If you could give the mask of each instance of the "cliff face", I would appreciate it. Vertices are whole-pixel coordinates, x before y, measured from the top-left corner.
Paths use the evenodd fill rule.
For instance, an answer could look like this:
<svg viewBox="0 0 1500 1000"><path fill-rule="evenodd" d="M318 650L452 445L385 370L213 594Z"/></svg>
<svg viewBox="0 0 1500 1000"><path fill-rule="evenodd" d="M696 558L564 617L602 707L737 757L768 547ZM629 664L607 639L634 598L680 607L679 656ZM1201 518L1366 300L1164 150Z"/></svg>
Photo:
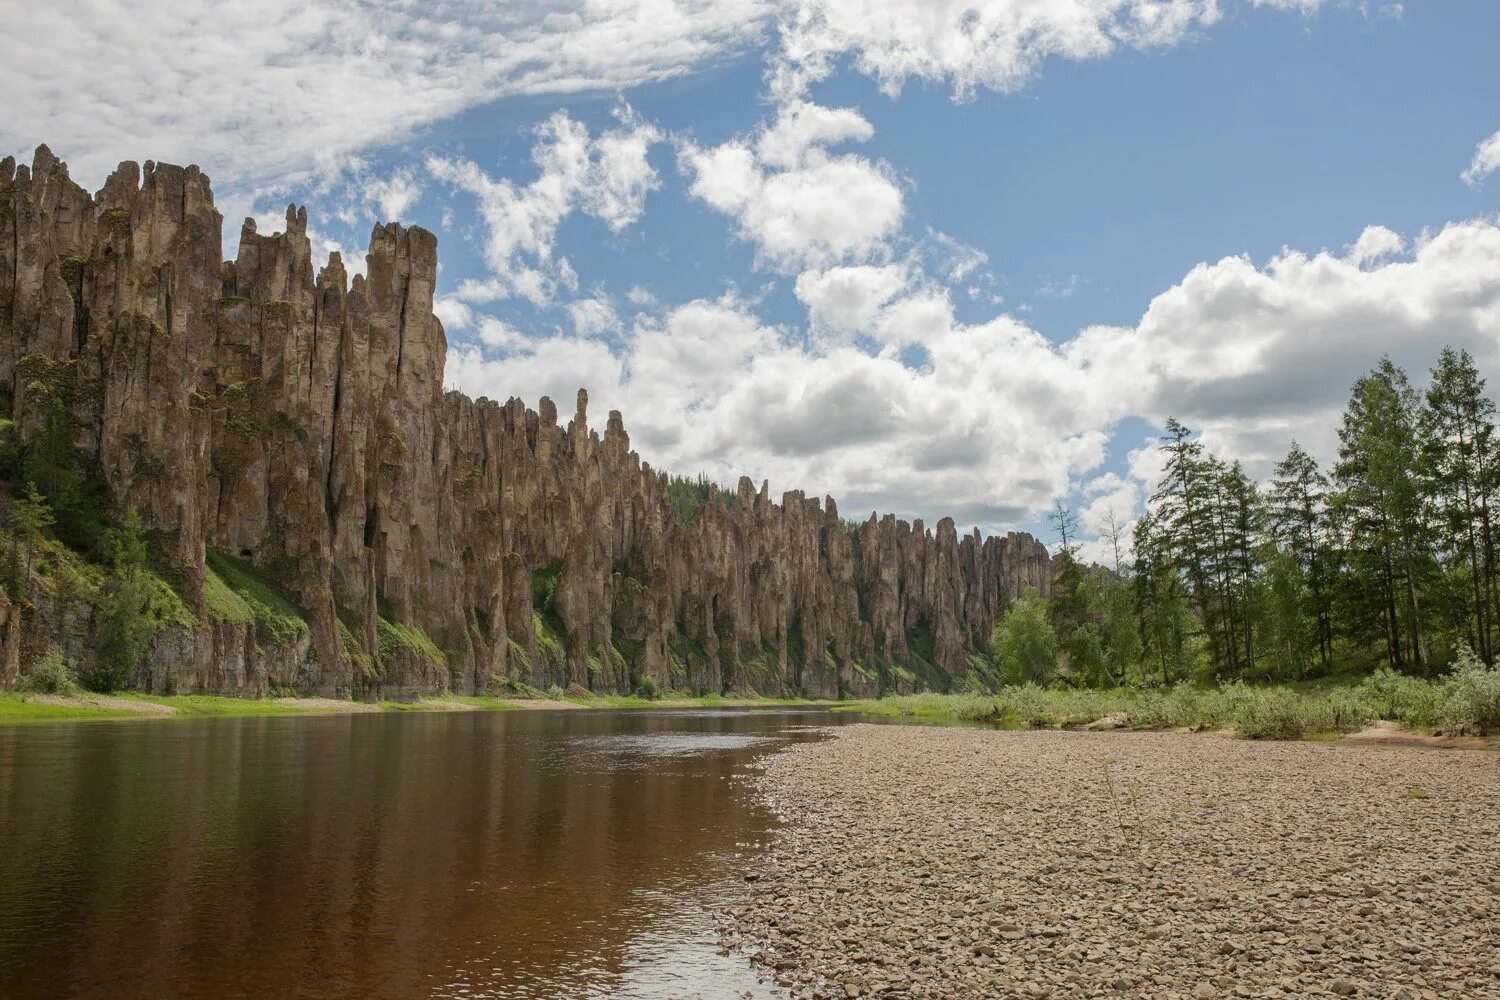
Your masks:
<svg viewBox="0 0 1500 1000"><path fill-rule="evenodd" d="M444 331L432 313L437 239L423 229L376 226L363 275L350 281L337 254L315 270L304 211L288 209L285 231L267 236L246 221L235 262L220 262L221 224L206 177L195 167L123 163L95 197L71 181L64 166L42 146L31 168L0 162L0 388L11 393L16 427L24 437L61 398L75 421L75 444L107 481L116 510L138 509L200 627L162 634L135 682L154 689L254 692L275 686L353 695L484 690L499 678L621 692L647 678L664 687L834 696L934 683L966 671L966 659L988 635L1004 593L1047 589L1051 565L1045 548L1028 535L959 537L950 518L930 529L886 516L846 529L833 502L789 492L777 502L743 478L734 494L710 496L687 521L668 500L668 479L633 453L619 413L611 412L602 438L587 425L585 392L565 425L547 398L536 409L443 391ZM215 620L204 594L209 550L252 563L306 610L307 638L290 645L260 641L247 626ZM88 630L35 610L36 628L59 637Z"/></svg>

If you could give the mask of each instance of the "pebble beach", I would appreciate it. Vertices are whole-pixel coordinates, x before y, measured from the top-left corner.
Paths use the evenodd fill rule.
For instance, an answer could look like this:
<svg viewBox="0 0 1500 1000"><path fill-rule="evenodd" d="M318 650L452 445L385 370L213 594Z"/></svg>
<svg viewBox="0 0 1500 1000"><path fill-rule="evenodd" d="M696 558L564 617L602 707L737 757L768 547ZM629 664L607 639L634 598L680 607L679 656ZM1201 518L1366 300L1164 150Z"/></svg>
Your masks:
<svg viewBox="0 0 1500 1000"><path fill-rule="evenodd" d="M1500 997L1500 755L1495 752L1238 740L1214 734L1012 731L856 724L769 757L757 782L786 824L773 848L747 867L748 901L721 915L724 948L744 955L791 995L802 998L903 997Z"/></svg>

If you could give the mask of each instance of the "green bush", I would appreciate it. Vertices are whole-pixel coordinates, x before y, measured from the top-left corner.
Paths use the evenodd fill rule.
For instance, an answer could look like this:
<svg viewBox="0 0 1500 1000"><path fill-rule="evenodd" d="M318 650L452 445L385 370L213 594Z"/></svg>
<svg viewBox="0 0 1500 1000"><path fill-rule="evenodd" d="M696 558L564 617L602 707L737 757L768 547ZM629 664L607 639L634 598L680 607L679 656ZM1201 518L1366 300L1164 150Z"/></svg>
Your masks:
<svg viewBox="0 0 1500 1000"><path fill-rule="evenodd" d="M1357 731L1363 728L1380 715L1375 703L1362 688L1346 688L1333 689L1311 703L1318 712L1317 721L1319 731L1344 733Z"/></svg>
<svg viewBox="0 0 1500 1000"><path fill-rule="evenodd" d="M1434 728L1442 721L1443 690L1429 682L1402 674L1388 667L1381 667L1361 683L1360 690L1378 717L1416 728Z"/></svg>
<svg viewBox="0 0 1500 1000"><path fill-rule="evenodd" d="M526 700L544 697L544 694L525 682L513 677L491 676L486 683L485 694L491 697Z"/></svg>
<svg viewBox="0 0 1500 1000"><path fill-rule="evenodd" d="M909 695L889 695L869 705L868 710L875 714L885 715L933 718L951 718L961 721L977 722L998 720L1002 714L1002 704L998 697L984 694L960 694L948 695L932 693Z"/></svg>
<svg viewBox="0 0 1500 1000"><path fill-rule="evenodd" d="M157 630L157 625L151 614L151 589L149 580L144 573L137 573L119 580L117 587L102 599L99 630L99 655L94 667L84 678L85 685L94 691L107 692L127 687L137 667L149 652Z"/></svg>
<svg viewBox="0 0 1500 1000"><path fill-rule="evenodd" d="M654 679L646 675L638 675L633 686L633 693L638 697L648 700L658 700L662 698L665 692L662 686Z"/></svg>
<svg viewBox="0 0 1500 1000"><path fill-rule="evenodd" d="M992 639L992 647L997 671L1007 684L1044 683L1050 680L1058 667L1059 651L1055 633L1049 620L1046 603L1033 593L1017 601L995 627Z"/></svg>
<svg viewBox="0 0 1500 1000"><path fill-rule="evenodd" d="M73 670L60 651L54 647L48 649L20 680L20 690L30 692L70 696L80 693Z"/></svg>
<svg viewBox="0 0 1500 1000"><path fill-rule="evenodd" d="M1129 726L1139 729L1165 729L1183 727L1202 729L1218 728L1231 721L1241 686L1236 684L1214 689L1202 689L1185 680L1163 689L1146 689L1132 695L1133 701L1126 710Z"/></svg>
<svg viewBox="0 0 1500 1000"><path fill-rule="evenodd" d="M101 599L98 638L98 656L95 666L84 678L85 685L95 691L108 692L128 686L136 669L149 653L158 630L168 618L182 625L179 613L186 614L186 608L179 609L180 599L170 603L164 595L174 593L149 571L149 540L137 514L132 508L121 526L111 530L108 540L115 571L115 584Z"/></svg>
<svg viewBox="0 0 1500 1000"><path fill-rule="evenodd" d="M1305 736L1309 730L1309 714L1306 703L1306 697L1283 689L1256 689L1246 688L1235 697L1232 720L1239 734L1249 739L1272 739L1293 740Z"/></svg>
<svg viewBox="0 0 1500 1000"><path fill-rule="evenodd" d="M1444 685L1441 718L1443 727L1452 733L1469 733L1483 735L1500 731L1500 667L1485 665L1466 645L1459 649L1453 673Z"/></svg>

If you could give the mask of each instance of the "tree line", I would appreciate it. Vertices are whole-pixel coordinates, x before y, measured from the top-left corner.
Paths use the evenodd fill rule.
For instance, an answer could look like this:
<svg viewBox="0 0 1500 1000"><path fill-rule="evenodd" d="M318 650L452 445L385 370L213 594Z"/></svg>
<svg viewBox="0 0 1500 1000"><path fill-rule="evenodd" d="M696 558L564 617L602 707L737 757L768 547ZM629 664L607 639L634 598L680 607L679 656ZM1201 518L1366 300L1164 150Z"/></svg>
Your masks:
<svg viewBox="0 0 1500 1000"><path fill-rule="evenodd" d="M1061 541L1060 565L1048 599L1029 595L1015 602L997 625L992 646L999 678L1006 682L1063 680L1078 685L1169 684L1188 679L1280 682L1369 672L1381 666L1427 678L1443 672L1463 648L1487 664L1495 663L1500 616L1495 514L1500 501L1500 458L1496 442L1496 408L1469 352L1444 348L1423 391L1388 356L1354 383L1339 426L1337 460L1326 469L1295 442L1264 483L1251 478L1238 460L1212 454L1190 428L1170 418L1161 445L1166 459L1160 483L1129 535L1131 558L1120 558L1127 534L1111 520L1103 535L1116 554L1114 572L1087 567L1077 558L1075 515L1060 502L1050 518Z"/></svg>

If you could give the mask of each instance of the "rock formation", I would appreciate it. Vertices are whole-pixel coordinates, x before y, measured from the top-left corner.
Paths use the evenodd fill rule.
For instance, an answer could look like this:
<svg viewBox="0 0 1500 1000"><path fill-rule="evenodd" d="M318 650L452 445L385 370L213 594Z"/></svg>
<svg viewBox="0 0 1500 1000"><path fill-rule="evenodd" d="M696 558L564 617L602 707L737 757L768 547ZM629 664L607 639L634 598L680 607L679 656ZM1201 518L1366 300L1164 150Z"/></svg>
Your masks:
<svg viewBox="0 0 1500 1000"><path fill-rule="evenodd" d="M198 627L164 631L134 680L147 689L258 693L271 686L362 696L486 690L502 679L620 691L651 682L665 688L832 696L947 683L986 640L1005 594L1049 586L1049 553L1027 534L959 537L950 518L931 529L887 515L847 528L833 501L786 492L778 502L744 478L733 493L714 490L689 520L669 500L668 479L633 453L619 412L610 412L602 437L588 426L584 391L566 425L546 397L536 409L443 391L445 334L432 312L437 238L420 228L376 226L363 275L350 280L337 253L315 270L304 209L288 209L284 231L265 236L247 219L234 262L220 262L221 224L206 177L195 167L123 163L93 197L44 146L30 166L0 162L0 389L9 393L19 434L39 427L54 399L63 400L76 428L75 445L107 482L115 511L138 510ZM295 643L272 643L245 624L216 620L204 595L209 551L252 564L306 611L307 635ZM49 617L43 604L29 611L34 630L87 659L87 624ZM5 609L0 664L15 661L17 608Z"/></svg>

